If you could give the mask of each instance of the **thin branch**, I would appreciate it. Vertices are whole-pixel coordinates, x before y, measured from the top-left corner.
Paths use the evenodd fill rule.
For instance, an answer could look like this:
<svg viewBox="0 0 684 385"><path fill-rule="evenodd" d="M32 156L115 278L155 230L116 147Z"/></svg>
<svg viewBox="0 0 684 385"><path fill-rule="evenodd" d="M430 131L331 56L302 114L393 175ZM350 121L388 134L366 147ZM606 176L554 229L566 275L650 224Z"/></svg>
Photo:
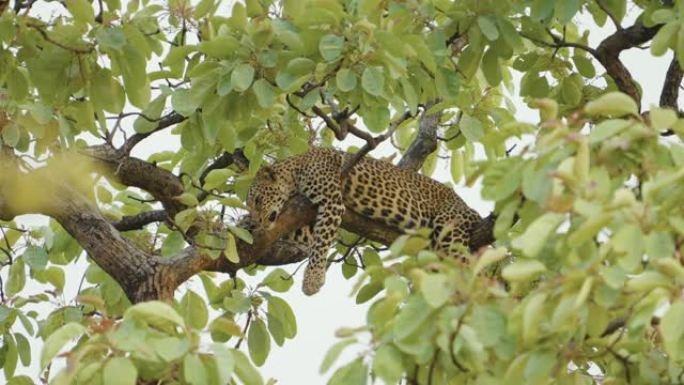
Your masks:
<svg viewBox="0 0 684 385"><path fill-rule="evenodd" d="M182 122L187 119L187 118L175 112L172 112L160 118L157 127L153 130L149 132L145 133L137 133L130 137L126 141L121 148L120 151L125 154L129 154L133 147L146 138L152 134L159 131L174 125Z"/></svg>
<svg viewBox="0 0 684 385"><path fill-rule="evenodd" d="M542 40L529 35L522 32L519 32L521 36L537 44L551 48L557 49L560 48L576 48L581 49L595 55L596 51L592 48L588 46L578 43L564 41L563 39L551 33L550 35L554 41L553 43Z"/></svg>
<svg viewBox="0 0 684 385"><path fill-rule="evenodd" d="M27 26L34 29L39 32L44 39L48 42L63 49L73 52L77 54L86 54L90 53L94 51L94 46L88 44L88 48L74 47L66 45L62 43L51 38L45 30L40 26L31 23L27 23Z"/></svg>
<svg viewBox="0 0 684 385"><path fill-rule="evenodd" d="M392 135L403 122L413 117L410 111L405 111L399 118L392 122L388 130L384 133L375 137L373 137L352 125L349 125L349 132L358 137L362 137L367 143L356 153L352 157L348 157L342 167L341 173L341 177L343 180L358 162L378 145Z"/></svg>
<svg viewBox="0 0 684 385"><path fill-rule="evenodd" d="M252 319L253 311L250 309L248 313L248 316L246 321L242 332L243 336L241 336L237 342L234 347L234 349L239 349L241 344L244 340L244 336L247 335L248 328L250 324Z"/></svg>
<svg viewBox="0 0 684 385"><path fill-rule="evenodd" d="M168 216L167 212L164 210L154 210L152 211L143 212L132 216L125 216L117 222L112 223L115 228L119 231L124 231L139 230L143 228L148 224L162 222L166 220Z"/></svg>

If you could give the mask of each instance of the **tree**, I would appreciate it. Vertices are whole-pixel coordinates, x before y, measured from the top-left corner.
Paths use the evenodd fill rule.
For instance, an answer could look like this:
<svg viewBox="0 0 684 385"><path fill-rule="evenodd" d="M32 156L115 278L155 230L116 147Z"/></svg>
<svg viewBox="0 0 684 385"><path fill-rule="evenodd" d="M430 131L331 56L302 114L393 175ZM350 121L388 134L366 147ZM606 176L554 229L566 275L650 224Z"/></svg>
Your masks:
<svg viewBox="0 0 684 385"><path fill-rule="evenodd" d="M0 360L9 383L100 384L184 383L193 384L264 384L257 369L267 358L272 342L281 345L297 333L294 311L278 294L291 289L293 281L282 268L263 267L304 261L307 252L281 237L312 220L317 207L300 196L294 197L272 230L244 229L244 199L251 179L261 164L305 151L311 144L340 146L355 136L362 145L347 149L368 155L382 142L401 156L397 165L431 175L439 163L448 160L453 183L482 183L481 196L496 206L473 233L468 261L437 258L422 233L406 234L347 211L331 263L342 263L345 278L358 277L354 286L357 303L371 302L365 327L344 330L321 364L323 371L335 366L329 384L496 384L500 383L619 384L683 383L684 379L684 257L684 120L678 106L684 50L684 3L652 0L495 1L249 0L229 7L216 0L56 2L0 0L0 329L2 333ZM653 56L674 52L657 101L647 100L619 54L646 45ZM54 306L49 314L36 311L61 292L66 280L84 279L74 304ZM180 137L178 152L158 151L144 160L131 153L154 142L161 134ZM40 378L14 374L18 364L30 366L32 338L41 339ZM612 25L613 32L592 47L588 31L576 21L579 14L599 26ZM539 122L527 123L516 120L512 96L539 110ZM363 354L350 362L334 363L344 348L369 340ZM26 213L50 217L47 226L28 226L16 218ZM192 276L199 276L205 292L176 289ZM68 268L77 260L89 264L83 279ZM259 285L249 287L242 277L259 273ZM36 295L26 283L46 288Z"/></svg>

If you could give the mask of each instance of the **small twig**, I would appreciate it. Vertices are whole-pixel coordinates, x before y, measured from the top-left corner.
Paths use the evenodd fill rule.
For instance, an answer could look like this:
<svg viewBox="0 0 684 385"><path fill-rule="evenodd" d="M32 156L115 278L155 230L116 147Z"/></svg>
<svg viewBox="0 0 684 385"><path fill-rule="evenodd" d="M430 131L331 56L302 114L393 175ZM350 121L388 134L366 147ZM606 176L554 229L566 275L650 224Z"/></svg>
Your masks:
<svg viewBox="0 0 684 385"><path fill-rule="evenodd" d="M135 201L142 203L149 203L156 202L156 199L152 198L153 199L148 199L138 198L134 196L128 195L128 198Z"/></svg>
<svg viewBox="0 0 684 385"><path fill-rule="evenodd" d="M628 357L625 357L616 352L611 348L613 347L609 347L607 350L619 361L620 361L623 366L625 374L625 379L627 384L631 383L631 376L629 370L629 364Z"/></svg>
<svg viewBox="0 0 684 385"><path fill-rule="evenodd" d="M433 358L430 364L428 374L428 380L427 385L432 385L433 381L434 370L436 365L439 354L439 350L436 350L433 356Z"/></svg>
<svg viewBox="0 0 684 385"><path fill-rule="evenodd" d="M241 344L244 339L244 337L246 334L249 326L251 322L253 312L252 312L251 308L248 313L248 316L244 327L242 332L243 336L241 336L237 342L234 347L234 349L239 349Z"/></svg>
<svg viewBox="0 0 684 385"><path fill-rule="evenodd" d="M299 108L292 102L290 98L290 94L287 94L286 97L285 96L287 104L301 115L307 118L311 118L313 117L307 114L307 113L303 111Z"/></svg>
<svg viewBox="0 0 684 385"><path fill-rule="evenodd" d="M582 44L578 43L568 42L564 41L560 38L549 32L550 35L554 41L554 43L552 43L533 37L522 32L519 32L521 36L535 43L551 48L578 48L590 53L593 55L596 55L596 51L592 48Z"/></svg>

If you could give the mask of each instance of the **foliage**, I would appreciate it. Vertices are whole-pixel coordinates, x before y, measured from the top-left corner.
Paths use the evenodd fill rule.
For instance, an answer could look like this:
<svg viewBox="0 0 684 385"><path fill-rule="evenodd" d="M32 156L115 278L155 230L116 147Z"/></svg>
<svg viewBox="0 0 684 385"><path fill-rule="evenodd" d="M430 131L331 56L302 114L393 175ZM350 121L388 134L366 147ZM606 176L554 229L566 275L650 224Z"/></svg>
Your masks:
<svg viewBox="0 0 684 385"><path fill-rule="evenodd" d="M229 6L216 0L15 2L0 2L0 153L12 153L23 172L55 161L58 166L21 189L5 164L0 164L0 218L8 195L25 199L34 211L53 217L47 225L28 226L14 219L0 222L1 334L0 364L10 385L38 382L119 385L147 382L194 384L264 384L257 368L267 360L273 342L279 346L298 334L294 311L278 294L290 290L293 281L282 268L268 269L251 288L241 277L226 280L209 273L198 274L205 293L183 290L172 304L154 301L132 304L108 266L97 265L60 222L61 201L41 185L55 175L71 182L113 223L159 209L156 192L136 190L117 172L91 177L71 168L75 161L53 160L68 150L92 155L95 144L126 148L166 128L181 142L178 151L152 151L147 164L179 175L183 190L172 198L181 208L155 226L120 233L141 250L172 260L195 240L209 257L239 261L238 242L252 243L255 239L225 212L239 214L252 176L265 161L304 152L311 143L330 145L345 134L322 118L344 118L332 123L363 126L372 134L386 134L401 154L424 135L422 117L438 112L438 150L423 163L422 173L432 175L439 162L436 154L448 158L452 183L482 184L481 196L495 205L497 246L476 252L465 261L436 257L422 233L400 236L385 253L377 253L378 245L341 231L335 255L346 278L357 277L354 292L357 303L370 303L366 326L339 329L339 341L321 362L321 371L332 373L328 384L473 384L524 383L595 384L653 384L682 382L684 362L683 242L684 238L684 121L675 105L682 72L678 60L684 53L684 3L652 0L468 0L464 1L294 0L248 0ZM659 104L641 114L640 88L619 61L618 52L647 42L652 56L675 52ZM614 23L617 31L595 48L588 46L590 32L575 21L579 16L599 26ZM61 298L76 262L88 264L77 298ZM514 101L520 99L539 112L539 122L516 121ZM335 362L344 349L358 344L367 348L351 362ZM215 167L213 161L240 152L249 163ZM17 366L36 365L47 380L17 374ZM43 340L39 360L28 339ZM249 267L239 273L258 274L263 267Z"/></svg>

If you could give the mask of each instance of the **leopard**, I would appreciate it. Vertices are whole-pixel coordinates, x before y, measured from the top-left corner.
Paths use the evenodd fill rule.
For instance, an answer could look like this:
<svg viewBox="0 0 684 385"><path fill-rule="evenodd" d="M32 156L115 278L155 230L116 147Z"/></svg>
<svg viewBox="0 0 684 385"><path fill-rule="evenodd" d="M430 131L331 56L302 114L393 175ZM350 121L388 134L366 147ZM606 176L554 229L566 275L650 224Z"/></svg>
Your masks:
<svg viewBox="0 0 684 385"><path fill-rule="evenodd" d="M313 146L306 152L277 161L269 165L264 165L257 171L248 191L246 204L251 220L256 227L267 230L273 227L289 199L298 194L305 195L318 209L313 223L297 230L289 235L290 239L308 245L309 255L301 290L309 296L317 293L325 283L328 250L334 243L346 209L404 232L420 228L430 228L430 243L434 250L444 255L452 252L456 246L467 247L471 230L482 219L477 211L473 209L451 188L429 177L414 171L398 167L390 162L366 156L356 159L353 154L332 148ZM347 164L355 161L352 168L344 170Z"/></svg>

